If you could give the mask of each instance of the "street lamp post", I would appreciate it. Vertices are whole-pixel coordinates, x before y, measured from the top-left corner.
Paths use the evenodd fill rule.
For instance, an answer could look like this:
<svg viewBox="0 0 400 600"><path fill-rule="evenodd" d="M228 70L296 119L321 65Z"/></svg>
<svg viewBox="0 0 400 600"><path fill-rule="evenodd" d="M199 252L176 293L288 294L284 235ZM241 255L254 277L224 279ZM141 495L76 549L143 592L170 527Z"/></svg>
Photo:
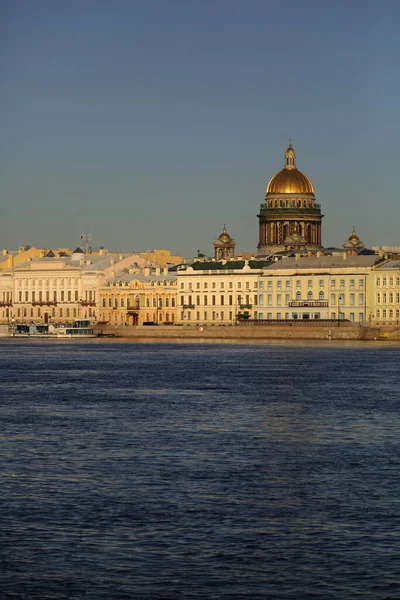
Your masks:
<svg viewBox="0 0 400 600"><path fill-rule="evenodd" d="M159 300L158 293L156 293L156 323L158 326L158 316L159 304Z"/></svg>
<svg viewBox="0 0 400 600"><path fill-rule="evenodd" d="M243 296L239 295L237 296L237 300L236 317L236 326L238 322L238 310L240 310L241 301L242 297Z"/></svg>

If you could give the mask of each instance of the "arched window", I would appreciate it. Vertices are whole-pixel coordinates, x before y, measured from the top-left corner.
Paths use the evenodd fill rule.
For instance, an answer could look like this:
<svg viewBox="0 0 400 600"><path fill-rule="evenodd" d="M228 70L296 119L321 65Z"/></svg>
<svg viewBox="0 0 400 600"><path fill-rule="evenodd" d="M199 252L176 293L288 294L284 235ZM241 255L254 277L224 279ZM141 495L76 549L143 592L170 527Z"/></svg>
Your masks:
<svg viewBox="0 0 400 600"><path fill-rule="evenodd" d="M146 299L146 307L150 307L150 299L148 296Z"/></svg>
<svg viewBox="0 0 400 600"><path fill-rule="evenodd" d="M319 300L322 301L324 300L324 291L321 290L319 293Z"/></svg>
<svg viewBox="0 0 400 600"><path fill-rule="evenodd" d="M301 300L301 293L299 290L296 294L296 300L299 301Z"/></svg>
<svg viewBox="0 0 400 600"><path fill-rule="evenodd" d="M288 238L289 232L289 225L287 224L285 224L283 230L283 237L285 240L287 236Z"/></svg>
<svg viewBox="0 0 400 600"><path fill-rule="evenodd" d="M135 301L135 308L138 309L140 308L140 297L138 296L136 296Z"/></svg>
<svg viewBox="0 0 400 600"><path fill-rule="evenodd" d="M312 291L309 291L308 294L307 298L309 301L313 299L313 295Z"/></svg>
<svg viewBox="0 0 400 600"><path fill-rule="evenodd" d="M104 297L103 300L102 306L105 307L106 305L106 300Z"/></svg>

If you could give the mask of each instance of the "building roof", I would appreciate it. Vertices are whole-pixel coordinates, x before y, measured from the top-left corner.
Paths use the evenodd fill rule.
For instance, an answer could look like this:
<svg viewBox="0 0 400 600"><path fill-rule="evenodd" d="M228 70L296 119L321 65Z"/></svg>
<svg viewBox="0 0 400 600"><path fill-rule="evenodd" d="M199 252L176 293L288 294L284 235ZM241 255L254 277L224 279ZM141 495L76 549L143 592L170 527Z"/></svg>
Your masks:
<svg viewBox="0 0 400 600"><path fill-rule="evenodd" d="M124 272L118 273L115 276L108 278L104 281L104 285L110 284L118 284L120 281L124 283L130 283L131 281L150 282L171 282L176 281L176 275L164 274L157 275L153 273L146 275L143 273L129 273Z"/></svg>
<svg viewBox="0 0 400 600"><path fill-rule="evenodd" d="M349 256L342 252L342 254L334 256L330 255L324 255L320 256L314 255L311 256L289 257L277 262L275 262L266 268L266 271L275 271L295 269L308 269L337 268L366 267L374 265L377 260L377 255L361 255Z"/></svg>
<svg viewBox="0 0 400 600"><path fill-rule="evenodd" d="M390 259L376 266L376 269L390 269L399 270L400 272L400 258Z"/></svg>
<svg viewBox="0 0 400 600"><path fill-rule="evenodd" d="M208 261L204 262L200 261L194 263L190 265L185 266L190 267L195 271L204 271L223 270L221 271L241 270L247 265L252 270L261 270L272 262L272 261L268 259L266 260L238 260L216 261ZM186 269L185 269L180 270L185 273Z"/></svg>

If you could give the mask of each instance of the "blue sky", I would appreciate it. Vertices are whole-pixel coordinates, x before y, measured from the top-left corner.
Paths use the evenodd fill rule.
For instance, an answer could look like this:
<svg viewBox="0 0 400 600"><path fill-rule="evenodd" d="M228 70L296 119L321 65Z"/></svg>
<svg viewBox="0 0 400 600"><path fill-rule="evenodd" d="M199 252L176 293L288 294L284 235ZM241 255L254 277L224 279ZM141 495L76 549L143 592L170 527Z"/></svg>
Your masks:
<svg viewBox="0 0 400 600"><path fill-rule="evenodd" d="M341 245L350 234L353 223L366 244L400 244L399 159L399 38L400 4L397 0L297 1L176 1L4 0L0 6L0 190L1 198L0 245L11 250L22 244L50 247L77 245L82 231L92 229L93 245L123 251L161 247L192 257L199 250L209 254L225 222L239 250L254 252L258 241L258 212L269 179L283 166L283 156L290 136L296 149L298 167L312 180L324 214L323 245Z"/></svg>

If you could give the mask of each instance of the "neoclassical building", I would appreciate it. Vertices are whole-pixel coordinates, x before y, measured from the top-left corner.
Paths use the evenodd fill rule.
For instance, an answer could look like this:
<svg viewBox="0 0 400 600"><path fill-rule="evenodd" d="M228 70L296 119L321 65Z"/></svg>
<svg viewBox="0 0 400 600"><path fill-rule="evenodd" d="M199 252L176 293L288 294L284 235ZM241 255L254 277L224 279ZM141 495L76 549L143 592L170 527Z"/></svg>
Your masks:
<svg viewBox="0 0 400 600"><path fill-rule="evenodd" d="M322 217L320 205L316 203L313 185L306 175L297 169L296 162L296 154L291 142L285 153L284 168L271 178L266 189L265 202L261 204L259 216L259 238L258 249L260 254L267 254L290 249L294 246L303 245L309 250L318 250L321 246L321 225ZM294 236L297 243L293 245Z"/></svg>
<svg viewBox="0 0 400 600"><path fill-rule="evenodd" d="M177 320L177 295L176 274L169 274L167 268L162 269L158 267L154 269L146 268L140 271L136 269L127 269L108 278L104 281L100 289L100 299L99 318L101 322L117 326L124 325L136 326L144 323L163 324L174 324Z"/></svg>
<svg viewBox="0 0 400 600"><path fill-rule="evenodd" d="M307 256L298 255L275 262L265 268L258 280L258 313L256 318L260 320L311 320L326 319L339 320L343 319L353 322L364 323L370 319L371 295L371 274L377 259L375 255L350 255L346 252L336 255L326 255L318 251L315 255ZM393 277L390 284L393 286Z"/></svg>

